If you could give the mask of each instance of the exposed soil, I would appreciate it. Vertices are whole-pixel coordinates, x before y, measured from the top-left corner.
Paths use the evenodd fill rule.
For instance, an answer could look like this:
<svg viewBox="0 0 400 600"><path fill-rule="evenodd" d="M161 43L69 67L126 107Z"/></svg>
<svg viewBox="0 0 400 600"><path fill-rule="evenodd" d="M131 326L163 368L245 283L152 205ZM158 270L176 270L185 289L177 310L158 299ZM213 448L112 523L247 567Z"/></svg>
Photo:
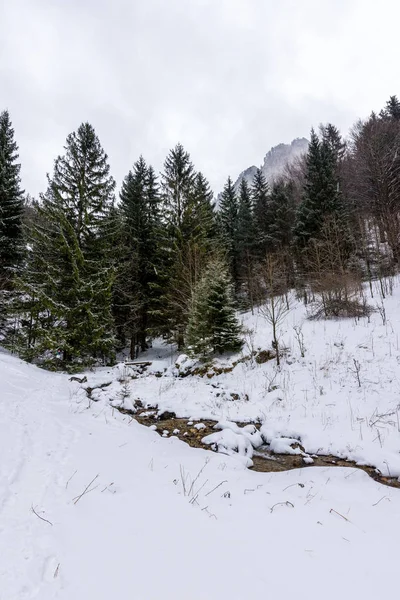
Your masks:
<svg viewBox="0 0 400 600"><path fill-rule="evenodd" d="M277 472L313 466L326 467L343 467L359 469L363 470L373 479L379 483L393 487L400 488L400 483L396 477L386 476L373 466L358 465L354 462L345 460L331 455L311 455L313 463L305 464L302 455L278 454L271 452L266 444L254 452L252 469L261 472ZM144 408L140 401L136 401L137 412L133 412L123 409L117 409L124 414L129 414L140 423L147 426L155 426L158 433L165 437L175 436L187 443L192 447L210 449L210 446L203 444L201 440L207 435L215 432L214 428L216 421L209 420L193 421L183 418L177 418L175 414L167 411L159 415L157 408ZM205 426L200 429L196 427L200 422ZM240 427L246 423L238 423Z"/></svg>

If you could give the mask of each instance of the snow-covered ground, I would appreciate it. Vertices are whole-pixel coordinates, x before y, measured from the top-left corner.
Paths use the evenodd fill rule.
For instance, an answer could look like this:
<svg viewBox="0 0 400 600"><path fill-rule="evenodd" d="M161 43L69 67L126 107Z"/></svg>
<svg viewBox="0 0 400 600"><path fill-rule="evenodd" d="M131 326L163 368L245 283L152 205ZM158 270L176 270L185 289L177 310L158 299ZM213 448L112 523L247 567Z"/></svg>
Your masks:
<svg viewBox="0 0 400 600"><path fill-rule="evenodd" d="M308 319L305 307L293 299L292 309L281 326L281 345L288 349L279 371L274 360L259 365L255 360L238 364L231 372L212 377L177 377L176 356L168 347L155 347L139 360L153 360L149 371L128 385L130 395L123 403L129 409L137 398L144 404L157 405L160 411L173 411L177 416L192 419L213 419L219 421L260 422L264 438L276 445L282 437L298 439L309 454L329 454L377 467L384 476L400 476L400 286L396 279L393 294L384 299L385 320L378 309L369 318L312 321ZM134 371L119 365L112 370L104 369L88 375L89 384L93 386L112 381L112 385L96 392L96 398L105 405L111 400L114 405L121 404L121 384L116 380L127 379ZM243 317L245 329L254 333L248 335L241 355L248 355L254 350L271 348L271 328L257 312ZM375 308L382 303L376 288L373 298L368 298L369 304ZM303 358L294 328L300 328L305 350ZM230 366L233 359L217 361L219 366ZM147 376L152 372L163 372L164 377Z"/></svg>
<svg viewBox="0 0 400 600"><path fill-rule="evenodd" d="M89 385L113 381L109 387L93 391L95 401L89 401L81 386L66 375L48 373L0 352L0 600L124 600L130 598L137 600L233 600L267 596L298 600L395 597L400 529L400 490L377 484L359 469L307 467L287 472L270 474L251 472L236 457L192 448L173 436L164 438L111 407L123 401L133 406L135 398L182 416L237 421L261 419L264 435L275 442L283 436L300 438L307 452L327 451L370 462L384 471L400 475L399 380L400 293L398 288L385 302L388 322L383 326L379 312L362 321L308 322L300 304L289 314L283 328L282 341L291 350L278 373L273 364L240 363L232 372L213 377L176 377L175 358L167 349L152 349L152 371L166 371L162 378L152 375L129 381L125 387L115 379L125 377L128 368L101 369L87 375ZM246 324L256 329L251 346L269 348L271 334L259 315L247 315ZM293 324L303 324L306 352L303 359L294 339ZM361 364L359 388L353 358Z"/></svg>

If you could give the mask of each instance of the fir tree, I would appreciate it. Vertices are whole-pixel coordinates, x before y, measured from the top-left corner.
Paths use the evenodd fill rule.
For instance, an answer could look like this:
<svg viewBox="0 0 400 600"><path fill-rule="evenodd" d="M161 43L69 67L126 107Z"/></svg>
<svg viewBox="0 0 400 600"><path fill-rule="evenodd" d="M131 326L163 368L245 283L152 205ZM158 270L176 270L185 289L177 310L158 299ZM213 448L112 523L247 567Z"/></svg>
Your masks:
<svg viewBox="0 0 400 600"><path fill-rule="evenodd" d="M297 211L294 229L294 238L298 249L303 251L303 257L308 261L315 262L316 241L320 242L319 255L335 244L338 261L338 269L343 270L350 256L353 244L349 228L349 219L341 191L340 178L341 144L336 128L323 131L322 142L313 130L307 158L307 168L303 199Z"/></svg>
<svg viewBox="0 0 400 600"><path fill-rule="evenodd" d="M179 143L168 155L164 165L161 190L164 229L160 238L161 248L164 254L163 273L165 284L163 297L164 305L162 313L164 324L162 331L171 341L175 341L179 348L183 347L190 303L194 288L200 278L212 236L213 219L211 202L212 196L209 186L203 175L196 173L189 155Z"/></svg>
<svg viewBox="0 0 400 600"><path fill-rule="evenodd" d="M254 212L255 238L255 249L259 257L263 258L266 254L268 247L267 235L268 225L268 210L269 186L261 169L257 169L256 173L253 180L251 192L253 200Z"/></svg>
<svg viewBox="0 0 400 600"><path fill-rule="evenodd" d="M187 216L190 211L196 174L188 152L186 152L181 144L177 144L169 153L164 164L164 171L162 175L162 196L164 212L164 216L170 228L174 230L172 234L178 238L183 237L187 234L192 224Z"/></svg>
<svg viewBox="0 0 400 600"><path fill-rule="evenodd" d="M239 209L238 200L232 180L229 176L221 195L218 217L220 230L221 243L226 252L230 273L235 284L238 282L238 229L238 215Z"/></svg>
<svg viewBox="0 0 400 600"><path fill-rule="evenodd" d="M380 116L383 118L392 119L396 121L400 121L400 102L396 95L392 95L386 103L385 108L381 111Z"/></svg>
<svg viewBox="0 0 400 600"><path fill-rule="evenodd" d="M14 132L8 111L3 111L0 115L0 288L9 287L14 272L20 264L23 253L22 224L23 203L22 192L20 185L20 165L17 161L18 157L18 148L14 138Z"/></svg>
<svg viewBox="0 0 400 600"><path fill-rule="evenodd" d="M298 209L294 231L295 239L299 247L305 247L312 238L318 238L325 218L334 215L338 218L344 218L342 200L339 183L337 176L337 156L328 139L319 140L317 134L312 129L307 161L307 168L303 199Z"/></svg>
<svg viewBox="0 0 400 600"><path fill-rule="evenodd" d="M26 268L19 283L24 298L28 296L28 304L21 307L22 319L26 321L26 312L32 317L31 308L34 304L37 323L29 326L29 333L25 332L24 343L31 345L28 351L32 358L48 353L50 358L59 355L66 364L77 360L88 362L97 357L111 358L114 348L113 325L111 310L112 288L114 277L112 261L112 240L115 235L114 192L114 181L110 175L107 157L91 125L85 123L67 138L65 155L57 158L46 195L42 197L39 222L33 226L30 237L30 249ZM35 331L33 348L31 329Z"/></svg>
<svg viewBox="0 0 400 600"><path fill-rule="evenodd" d="M121 258L118 271L115 299L115 308L120 334L120 338L123 342L127 333L131 343L131 359L135 354L135 349L138 345L144 351L147 347L147 337L152 324L150 316L155 309L155 304L157 296L157 235L159 223L159 199L156 179L152 168L147 166L144 160L141 156L123 182L120 196L121 202L120 207L122 220L121 225L121 234L122 238L120 249Z"/></svg>
<svg viewBox="0 0 400 600"><path fill-rule="evenodd" d="M238 259L240 266L240 277L245 286L246 295L252 309L253 309L253 296L252 292L253 270L254 258L253 253L255 245L255 231L252 199L249 187L247 181L243 178L240 183L239 192L237 247Z"/></svg>
<svg viewBox="0 0 400 600"><path fill-rule="evenodd" d="M200 239L206 242L209 247L216 239L216 220L215 209L213 199L213 193L207 180L201 172L198 172L195 178L193 190L194 200L193 207L197 221L198 235Z"/></svg>
<svg viewBox="0 0 400 600"><path fill-rule="evenodd" d="M196 287L189 319L186 338L189 351L195 355L205 358L214 353L235 352L240 350L242 343L240 336L240 327L236 317L233 298L233 289L227 267L221 259L214 259L209 264L203 276Z"/></svg>
<svg viewBox="0 0 400 600"><path fill-rule="evenodd" d="M292 232L295 216L295 208L293 196L290 183L286 183L282 180L278 180L273 184L267 206L267 218L268 222L265 234L266 246L272 252L278 252L284 249L288 249L292 240Z"/></svg>

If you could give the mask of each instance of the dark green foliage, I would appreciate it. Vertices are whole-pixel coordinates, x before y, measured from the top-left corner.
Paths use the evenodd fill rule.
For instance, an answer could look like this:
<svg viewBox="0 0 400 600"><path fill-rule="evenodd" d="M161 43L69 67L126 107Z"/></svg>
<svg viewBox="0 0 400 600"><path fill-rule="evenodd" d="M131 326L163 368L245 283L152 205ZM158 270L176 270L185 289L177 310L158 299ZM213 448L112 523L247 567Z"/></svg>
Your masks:
<svg viewBox="0 0 400 600"><path fill-rule="evenodd" d="M131 345L131 358L134 358L137 346L144 351L147 347L148 330L155 324L152 315L156 310L159 293L157 271L158 256L157 251L157 237L160 225L158 188L153 169L147 165L141 156L124 180L120 195L121 202L120 207L120 257L114 296L114 311L119 337L123 346L128 337Z"/></svg>
<svg viewBox="0 0 400 600"><path fill-rule="evenodd" d="M20 264L23 254L22 225L23 204L22 191L20 185L20 165L17 161L18 157L18 148L14 138L14 132L8 111L3 111L0 115L0 290L5 287L10 287L13 274Z"/></svg>
<svg viewBox="0 0 400 600"><path fill-rule="evenodd" d="M255 233L252 198L248 184L245 179L242 179L239 189L239 200L237 226L237 233L238 251L241 258L250 254L254 246L255 237Z"/></svg>
<svg viewBox="0 0 400 600"><path fill-rule="evenodd" d="M259 258L264 258L268 250L268 242L267 235L269 224L268 210L269 194L269 186L261 169L257 169L256 173L253 180L251 192L252 194L254 210L255 238L255 242L254 246Z"/></svg>
<svg viewBox="0 0 400 600"><path fill-rule="evenodd" d="M253 310L254 303L253 298L253 274L256 232L254 217L253 204L250 189L246 180L242 179L239 189L239 198L237 234L237 252L239 268L238 271L245 301L244 307L250 305Z"/></svg>
<svg viewBox="0 0 400 600"><path fill-rule="evenodd" d="M237 246L238 240L238 218L239 206L237 197L232 180L229 176L221 195L218 217L221 242L226 253L229 269L234 282L238 282L238 250Z"/></svg>
<svg viewBox="0 0 400 600"><path fill-rule="evenodd" d="M163 322L161 330L168 339L177 343L179 347L183 347L190 303L194 288L200 278L213 235L213 212L211 203L212 197L208 183L201 174L196 174L189 155L179 143L169 154L164 164L161 195L162 203L162 222L164 226L160 239L160 249L163 256L162 270L165 283L164 292L161 298L163 305L161 309Z"/></svg>
<svg viewBox="0 0 400 600"><path fill-rule="evenodd" d="M325 134L321 142L313 129L312 131L307 160L307 168L303 199L297 211L294 233L296 243L299 248L305 248L311 239L317 239L320 235L325 218L334 216L337 220L342 220L346 227L346 216L338 176L339 147L336 138Z"/></svg>
<svg viewBox="0 0 400 600"><path fill-rule="evenodd" d="M194 219L197 221L196 226L197 231L195 236L207 244L208 247L212 247L215 243L217 232L215 208L213 198L213 193L207 180L201 172L198 172L195 178L193 189L193 205Z"/></svg>
<svg viewBox="0 0 400 600"><path fill-rule="evenodd" d="M288 249L292 241L292 232L295 216L295 207L291 184L280 180L273 184L267 205L267 223L265 235L265 242L269 251L273 252L277 252L283 249Z"/></svg>
<svg viewBox="0 0 400 600"><path fill-rule="evenodd" d="M169 153L164 164L164 171L162 175L162 187L163 215L170 228L175 230L174 234L177 238L181 238L191 234L195 225L191 203L193 199L193 191L196 175L189 153L186 152L181 144L177 144Z"/></svg>
<svg viewBox="0 0 400 600"><path fill-rule="evenodd" d="M78 362L89 363L95 358L110 359L113 355L115 345L111 307L112 289L114 274L112 246L115 238L114 181L110 176L107 158L91 125L86 123L67 138L65 155L56 159L53 178L49 179L49 187L40 207L38 222L34 224L29 234L30 249L25 270L18 284L21 292L19 345L25 347L24 354L31 358L47 358L52 361L56 356L65 363Z"/></svg>
<svg viewBox="0 0 400 600"><path fill-rule="evenodd" d="M386 103L385 108L381 111L380 116L383 118L394 119L392 120L399 121L400 119L400 102L396 95L392 95Z"/></svg>
<svg viewBox="0 0 400 600"><path fill-rule="evenodd" d="M240 337L240 327L237 320L234 307L232 283L226 266L221 259L214 259L209 264L195 289L187 330L186 342L190 352L195 355L205 358L214 353L235 352L239 351L243 343Z"/></svg>

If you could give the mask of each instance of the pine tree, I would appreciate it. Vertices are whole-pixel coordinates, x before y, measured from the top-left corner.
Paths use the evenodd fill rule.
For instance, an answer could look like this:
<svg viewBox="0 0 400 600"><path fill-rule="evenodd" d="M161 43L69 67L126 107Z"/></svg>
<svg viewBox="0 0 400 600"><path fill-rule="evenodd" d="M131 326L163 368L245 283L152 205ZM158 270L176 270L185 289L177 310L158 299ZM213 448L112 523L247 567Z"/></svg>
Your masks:
<svg viewBox="0 0 400 600"><path fill-rule="evenodd" d="M157 236L159 224L159 200L157 184L153 169L147 166L145 160L141 156L124 180L120 194L121 228L120 260L115 293L115 309L120 340L124 342L126 333L131 341L131 358L134 358L136 346L140 347L143 352L147 347L147 338L152 324L150 315L154 312L158 294L157 281Z"/></svg>
<svg viewBox="0 0 400 600"><path fill-rule="evenodd" d="M189 153L185 151L181 144L177 144L169 153L164 164L164 171L162 175L162 196L164 212L164 216L169 226L173 230L173 234L177 239L184 237L190 229L192 223L188 217L190 212L190 207L193 196L193 191L196 175L193 164L190 159Z"/></svg>
<svg viewBox="0 0 400 600"><path fill-rule="evenodd" d="M252 194L254 210L255 236L255 247L257 254L260 258L264 258L268 249L267 233L268 227L268 211L269 187L265 177L261 169L257 169L256 173L253 180L251 192Z"/></svg>
<svg viewBox="0 0 400 600"><path fill-rule="evenodd" d="M321 142L313 129L312 131L307 160L307 171L303 199L297 211L294 233L296 243L300 247L306 247L310 239L315 239L319 237L325 217L334 215L338 219L345 218L343 205L337 173L337 155L329 139L325 138Z"/></svg>
<svg viewBox="0 0 400 600"><path fill-rule="evenodd" d="M9 288L13 274L20 264L23 253L22 224L23 202L23 191L20 186L20 165L17 161L18 157L18 148L14 138L14 132L8 111L3 111L0 115L0 290L5 287Z"/></svg>
<svg viewBox="0 0 400 600"><path fill-rule="evenodd" d="M67 137L64 156L59 156L55 162L53 178L49 178L48 189L39 209L40 217L30 234L30 249L26 267L20 281L20 287L24 301L21 310L22 325L27 320L30 324L21 330L23 341L31 358L47 355L51 361L57 354L66 363L77 361L89 362L96 358L112 358L114 347L113 324L111 306L114 271L112 260L112 241L115 235L114 190L115 184L109 173L107 158L91 125L83 123L78 130ZM35 308L36 322L32 323L32 304Z"/></svg>
<svg viewBox="0 0 400 600"><path fill-rule="evenodd" d="M221 259L214 259L209 264L203 276L196 287L189 319L186 338L189 350L192 354L205 358L214 353L235 352L240 350L242 343L240 336L240 327L236 317L233 298L233 289L227 267Z"/></svg>
<svg viewBox="0 0 400 600"><path fill-rule="evenodd" d="M337 129L332 127L323 129L321 141L313 130L307 158L307 169L303 199L297 211L294 229L294 238L301 257L300 262L305 261L304 265L316 272L328 269L333 272L343 272L350 257L353 245L349 227L349 218L341 191L340 172L342 156L342 145ZM325 266L321 264L322 256L330 257Z"/></svg>
<svg viewBox="0 0 400 600"><path fill-rule="evenodd" d="M273 184L267 206L267 218L268 222L265 234L266 245L270 252L279 252L284 249L287 250L291 244L292 240L292 232L295 216L295 205L290 183L286 183L282 180L278 180Z"/></svg>
<svg viewBox="0 0 400 600"><path fill-rule="evenodd" d="M237 246L238 259L240 266L240 280L244 283L247 299L252 309L254 305L252 289L253 283L254 248L255 246L255 229L254 220L252 199L248 183L245 179L242 179L240 184L239 191Z"/></svg>
<svg viewBox="0 0 400 600"><path fill-rule="evenodd" d="M390 97L386 104L385 108L381 111L380 116L383 118L394 119L392 120L399 121L400 119L400 102L396 95Z"/></svg>
<svg viewBox="0 0 400 600"><path fill-rule="evenodd" d="M209 183L202 173L198 172L195 178L193 192L194 197L193 208L197 221L198 235L201 240L206 242L208 246L212 246L216 238L216 218L212 192Z"/></svg>
<svg viewBox="0 0 400 600"><path fill-rule="evenodd" d="M164 228L160 238L160 248L165 256L162 268L165 285L163 297L164 307L159 313L164 322L162 330L168 339L177 343L179 348L183 347L190 303L194 288L202 274L213 233L213 212L211 203L212 195L208 183L202 174L196 174L189 155L179 143L169 154L165 162L162 177L161 195L163 214L162 221Z"/></svg>
<svg viewBox="0 0 400 600"><path fill-rule="evenodd" d="M327 146L331 154L331 158L334 164L337 168L340 167L345 155L346 149L346 143L344 142L339 130L335 125L329 123L326 125L321 125L320 130L323 143Z"/></svg>
<svg viewBox="0 0 400 600"><path fill-rule="evenodd" d="M226 252L230 273L235 284L238 282L238 242L238 217L239 207L237 197L232 180L229 176L222 193L221 197L218 216L221 241L222 245Z"/></svg>

